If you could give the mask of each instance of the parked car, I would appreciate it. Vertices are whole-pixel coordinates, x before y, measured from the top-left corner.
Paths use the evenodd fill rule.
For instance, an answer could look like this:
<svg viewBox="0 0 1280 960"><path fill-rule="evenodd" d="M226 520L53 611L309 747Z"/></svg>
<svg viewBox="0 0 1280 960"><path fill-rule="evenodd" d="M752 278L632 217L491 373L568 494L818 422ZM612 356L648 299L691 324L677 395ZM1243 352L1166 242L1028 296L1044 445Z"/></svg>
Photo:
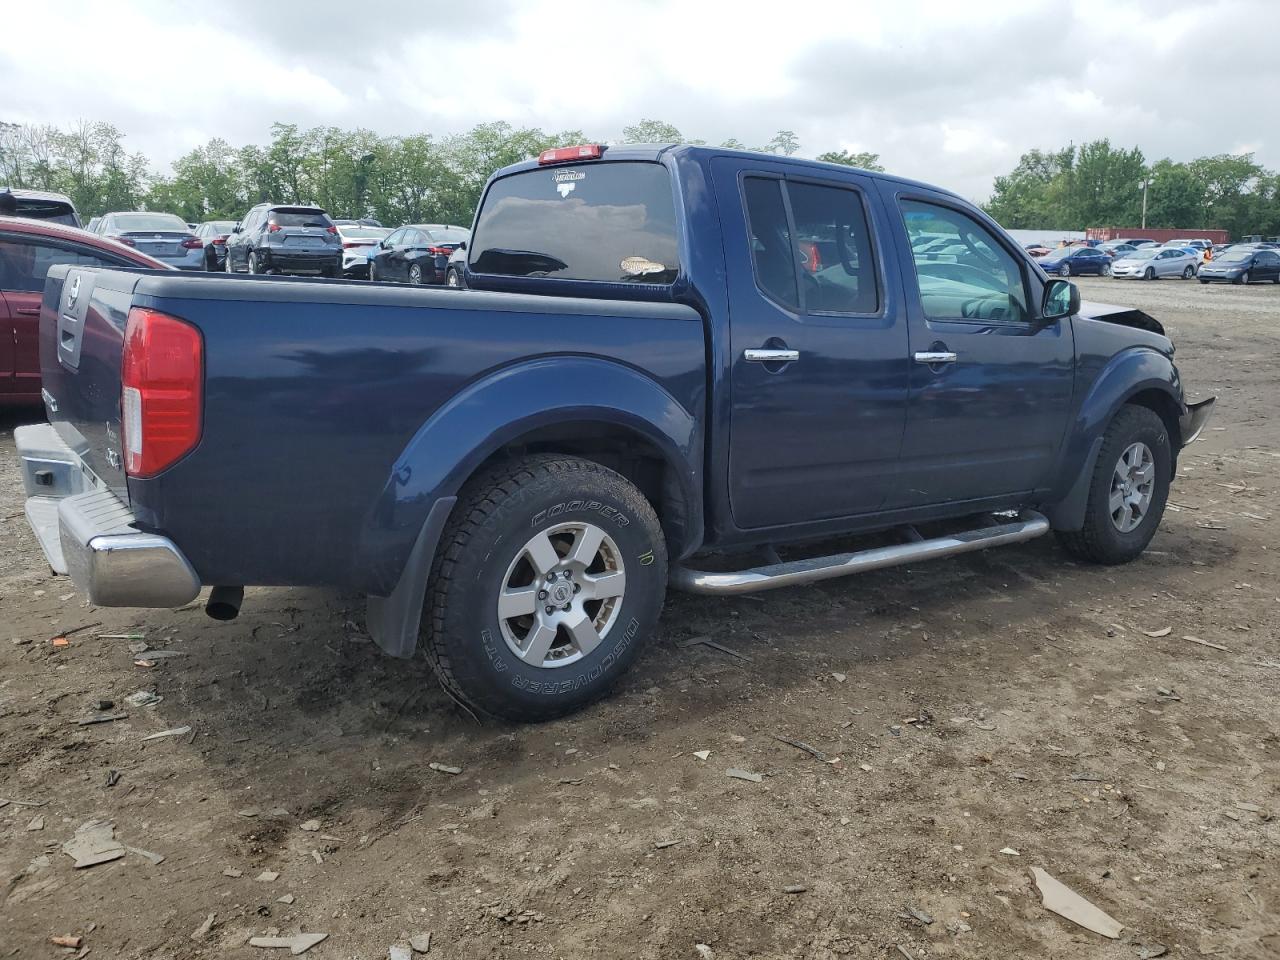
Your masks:
<svg viewBox="0 0 1280 960"><path fill-rule="evenodd" d="M0 217L0 407L38 405L41 401L41 369L39 347L39 311L47 273L54 264L127 268L166 269L167 265L135 250L50 219Z"/></svg>
<svg viewBox="0 0 1280 960"><path fill-rule="evenodd" d="M1121 238L1111 242L1133 245L1137 248L1152 246L1159 246L1155 240L1148 238Z"/></svg>
<svg viewBox="0 0 1280 960"><path fill-rule="evenodd" d="M797 159L701 147L591 146L554 150L494 173L484 190L467 256L468 294L385 285L151 275L59 265L50 272L41 320L49 422L15 433L36 532L49 560L96 606L181 607L210 584L209 614L235 616L246 584L324 585L368 594L367 628L386 652L408 658L421 642L447 689L477 710L528 721L564 714L604 694L652 640L667 587L723 597L1028 540L1054 529L1070 555L1110 565L1139 557L1159 526L1182 447L1199 435L1214 401L1187 404L1171 341L1156 320L1130 307L1083 306L1071 281L1046 277L991 218L960 196L915 182ZM800 559L745 559L748 549L871 532L901 532L896 542ZM912 226L926 223L965 251L947 262L911 253ZM837 258L813 274L800 265L799 237L829 241Z"/></svg>
<svg viewBox="0 0 1280 960"><path fill-rule="evenodd" d="M104 214L98 226L97 234L134 248L179 269L190 270L204 270L203 244L188 227L185 221L173 214L150 212L113 212Z"/></svg>
<svg viewBox="0 0 1280 960"><path fill-rule="evenodd" d="M446 269L445 285L454 288L465 288L466 284L465 279L466 242L462 241L449 257Z"/></svg>
<svg viewBox="0 0 1280 960"><path fill-rule="evenodd" d="M1102 276L1109 275L1111 268L1111 258L1101 250L1087 246L1071 246L1058 249L1040 258L1036 261L1046 272L1065 277L1090 274Z"/></svg>
<svg viewBox="0 0 1280 960"><path fill-rule="evenodd" d="M1171 276L1189 279L1195 276L1200 266L1200 256L1181 248L1166 248L1144 247L1136 250L1111 264L1111 277L1152 280Z"/></svg>
<svg viewBox="0 0 1280 960"><path fill-rule="evenodd" d="M83 225L72 200L64 194L48 191L3 187L0 194L8 194L12 200L15 211L14 215L25 218L43 220L78 228Z"/></svg>
<svg viewBox="0 0 1280 960"><path fill-rule="evenodd" d="M90 233L96 233L99 225L102 219L100 216L96 216L91 218L87 225L83 228Z"/></svg>
<svg viewBox="0 0 1280 960"><path fill-rule="evenodd" d="M228 273L318 275L324 277L340 277L343 269L343 252L337 228L325 211L317 207L263 203L252 208L234 228L226 244L225 269Z"/></svg>
<svg viewBox="0 0 1280 960"><path fill-rule="evenodd" d="M333 219L334 225L363 226L367 226L383 228L383 224L375 218L361 218L359 219Z"/></svg>
<svg viewBox="0 0 1280 960"><path fill-rule="evenodd" d="M1280 284L1280 253L1270 249L1253 249L1242 247L1227 251L1201 266L1199 273L1200 283L1205 284L1213 281L1240 284L1268 280Z"/></svg>
<svg viewBox="0 0 1280 960"><path fill-rule="evenodd" d="M381 281L389 280L407 282L413 284L440 284L445 282L450 254L469 238L470 231L465 228L440 224L404 225L381 241L369 259L369 279Z"/></svg>
<svg viewBox="0 0 1280 960"><path fill-rule="evenodd" d="M356 221L335 221L343 249L343 276L358 278L367 278L369 274L369 256L377 250L378 243L393 232L386 228L365 226Z"/></svg>
<svg viewBox="0 0 1280 960"><path fill-rule="evenodd" d="M200 239L203 246L204 269L211 272L225 270L226 244L235 226L235 221L208 221L197 225L195 236Z"/></svg>
<svg viewBox="0 0 1280 960"><path fill-rule="evenodd" d="M1116 241L1103 243L1099 248L1114 260L1123 256L1139 248L1133 244Z"/></svg>

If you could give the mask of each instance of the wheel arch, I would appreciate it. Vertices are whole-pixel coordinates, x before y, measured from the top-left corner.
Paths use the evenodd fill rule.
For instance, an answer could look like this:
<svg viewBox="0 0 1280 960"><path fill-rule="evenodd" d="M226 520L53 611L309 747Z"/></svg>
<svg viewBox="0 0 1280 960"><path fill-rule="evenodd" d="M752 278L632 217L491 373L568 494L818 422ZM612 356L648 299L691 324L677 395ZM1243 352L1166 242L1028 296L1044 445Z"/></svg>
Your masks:
<svg viewBox="0 0 1280 960"><path fill-rule="evenodd" d="M559 356L527 361L490 373L455 396L420 428L397 460L382 491L366 516L353 570L362 572L370 596L368 621L371 633L387 653L409 657L415 648L427 577L444 527L464 485L498 462L532 453L558 453L591 459L620 473L640 489L658 514L672 559L685 557L700 545L703 533L701 429L697 417L654 380L633 368L600 358Z"/></svg>
<svg viewBox="0 0 1280 960"><path fill-rule="evenodd" d="M1150 347L1134 346L1115 355L1095 379L1079 409L1057 475L1065 479L1063 485L1056 489L1044 506L1044 511L1056 531L1077 531L1084 521L1089 485L1105 431L1118 412L1127 404L1145 407L1158 414L1168 430L1175 474L1182 441L1180 418L1186 410L1177 369L1168 356Z"/></svg>

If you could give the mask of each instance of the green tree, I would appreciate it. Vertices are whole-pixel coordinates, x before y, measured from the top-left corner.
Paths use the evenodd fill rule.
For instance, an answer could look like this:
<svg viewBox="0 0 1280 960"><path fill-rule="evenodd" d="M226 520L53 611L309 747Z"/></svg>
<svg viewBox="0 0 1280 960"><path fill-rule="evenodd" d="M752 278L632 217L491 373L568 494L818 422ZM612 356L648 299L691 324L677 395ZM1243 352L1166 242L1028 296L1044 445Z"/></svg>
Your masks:
<svg viewBox="0 0 1280 960"><path fill-rule="evenodd" d="M1203 183L1187 164L1175 162L1165 157L1151 166L1147 182L1147 212L1146 223L1150 226L1160 228L1174 228L1196 225L1213 226L1205 222L1205 197Z"/></svg>
<svg viewBox="0 0 1280 960"><path fill-rule="evenodd" d="M637 123L623 128L622 137L623 142L630 143L686 143L691 141L686 140L678 128L671 124L664 121L649 119L643 119Z"/></svg>
<svg viewBox="0 0 1280 960"><path fill-rule="evenodd" d="M761 152L778 154L789 156L795 154L800 148L800 143L795 133L788 130L779 130L769 142L762 147L756 148Z"/></svg>
<svg viewBox="0 0 1280 960"><path fill-rule="evenodd" d="M884 167L880 164L880 154L871 152L851 152L843 149L838 151L830 151L820 154L815 158L819 161L839 164L871 171L883 171Z"/></svg>

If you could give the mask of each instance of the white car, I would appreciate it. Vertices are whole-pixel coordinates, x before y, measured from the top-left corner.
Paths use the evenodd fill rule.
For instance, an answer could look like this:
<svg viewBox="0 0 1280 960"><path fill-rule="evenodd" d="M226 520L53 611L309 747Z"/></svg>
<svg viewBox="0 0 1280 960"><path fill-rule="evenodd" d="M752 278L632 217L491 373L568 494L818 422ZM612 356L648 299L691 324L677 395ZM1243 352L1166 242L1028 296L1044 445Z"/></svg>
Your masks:
<svg viewBox="0 0 1280 960"><path fill-rule="evenodd" d="M1158 248L1149 247L1136 249L1111 264L1111 277L1116 278L1153 280L1165 277L1179 277L1190 280L1196 276L1200 263L1200 257L1180 248Z"/></svg>
<svg viewBox="0 0 1280 960"><path fill-rule="evenodd" d="M343 261L342 272L344 277L358 277L367 278L369 266L369 255L377 249L377 244L391 234L391 229L354 224L337 223L336 228L342 241L343 251Z"/></svg>

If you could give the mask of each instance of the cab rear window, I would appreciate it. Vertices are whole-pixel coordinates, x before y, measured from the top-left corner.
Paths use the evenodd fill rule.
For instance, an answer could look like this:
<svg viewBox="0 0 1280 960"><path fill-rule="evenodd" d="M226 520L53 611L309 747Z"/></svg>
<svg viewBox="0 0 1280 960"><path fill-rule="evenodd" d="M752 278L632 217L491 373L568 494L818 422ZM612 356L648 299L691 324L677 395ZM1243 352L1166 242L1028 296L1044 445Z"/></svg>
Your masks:
<svg viewBox="0 0 1280 960"><path fill-rule="evenodd" d="M669 173L660 163L621 161L620 162L557 166L520 173L498 180L490 187L479 215L470 247L470 269L482 274L626 283L670 284L679 272L675 210Z"/></svg>

